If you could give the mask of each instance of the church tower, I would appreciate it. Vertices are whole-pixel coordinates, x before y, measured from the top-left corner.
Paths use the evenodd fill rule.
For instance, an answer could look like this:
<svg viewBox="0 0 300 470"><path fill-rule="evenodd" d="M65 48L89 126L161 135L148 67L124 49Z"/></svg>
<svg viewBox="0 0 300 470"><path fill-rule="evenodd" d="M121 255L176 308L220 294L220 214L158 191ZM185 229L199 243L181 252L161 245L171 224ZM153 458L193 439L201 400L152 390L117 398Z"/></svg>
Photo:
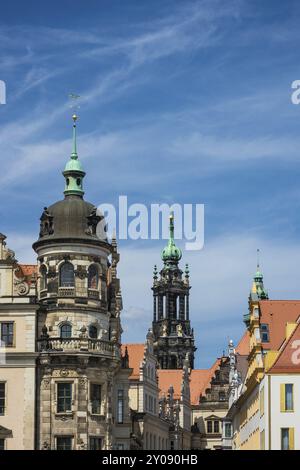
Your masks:
<svg viewBox="0 0 300 470"><path fill-rule="evenodd" d="M121 357L121 332L120 313L122 309L122 300L119 280L117 276L117 267L119 256L115 238L110 244L104 230L101 235L98 224L103 218L97 211L94 205L84 200L83 181L85 174L77 153L76 140L76 126L77 116L73 114L73 151L63 173L65 180L64 199L44 208L41 218L39 238L33 246L38 258L38 284L37 291L39 306L37 321L37 431L36 440L38 449L74 450L79 449L128 449L130 433L128 399L128 379L129 371Z"/></svg>
<svg viewBox="0 0 300 470"><path fill-rule="evenodd" d="M159 274L155 265L154 269L153 282L153 321L152 325L154 338L154 351L161 369L183 369L184 359L188 358L190 368L194 368L194 353L196 349L194 345L194 335L190 325L189 314L189 292L190 288L189 279L189 270L187 264L184 274L179 266L179 262L182 256L181 250L176 246L174 239L174 216L172 212L170 216L169 229L170 232L168 244L163 250L161 256L164 263L163 267Z"/></svg>

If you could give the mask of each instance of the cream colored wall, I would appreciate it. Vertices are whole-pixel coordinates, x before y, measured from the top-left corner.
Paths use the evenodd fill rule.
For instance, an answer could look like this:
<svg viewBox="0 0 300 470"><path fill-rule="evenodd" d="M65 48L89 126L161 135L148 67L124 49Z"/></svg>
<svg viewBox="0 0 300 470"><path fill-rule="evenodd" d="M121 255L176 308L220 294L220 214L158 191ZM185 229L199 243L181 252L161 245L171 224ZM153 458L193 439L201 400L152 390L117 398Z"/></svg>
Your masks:
<svg viewBox="0 0 300 470"><path fill-rule="evenodd" d="M158 417L151 416L147 415L147 417L144 422L143 429L143 434L144 450L158 450L169 449L169 425Z"/></svg>
<svg viewBox="0 0 300 470"><path fill-rule="evenodd" d="M270 392L271 402L270 406L271 412L271 417L270 421L271 425L271 450L281 450L281 428L294 428L294 446L295 450L300 450L300 374L281 374L275 375L275 374L271 376L271 388ZM294 411L290 411L282 412L280 405L280 385L285 383L293 384L294 392L293 390Z"/></svg>
<svg viewBox="0 0 300 470"><path fill-rule="evenodd" d="M260 403L259 398L259 385L256 386L250 396L242 403L233 420L233 448L237 450L260 450L260 437L259 420L260 422L259 407Z"/></svg>
<svg viewBox="0 0 300 470"><path fill-rule="evenodd" d="M227 413L227 410L218 410L212 409L208 410L198 409L192 409L192 423L197 422L200 433L206 433L206 426L207 418L212 415L216 416L220 418L219 428L221 437L220 438L208 437L210 435L206 435L205 442L202 441L201 447L208 449L213 449L217 446L220 446L222 443L222 423L221 419L225 417Z"/></svg>
<svg viewBox="0 0 300 470"><path fill-rule="evenodd" d="M6 382L6 404L5 415L0 417L0 425L13 431L13 437L6 440L6 446L7 450L34 450L34 419L35 369L27 367L17 367L6 368L2 367L0 370L0 380Z"/></svg>

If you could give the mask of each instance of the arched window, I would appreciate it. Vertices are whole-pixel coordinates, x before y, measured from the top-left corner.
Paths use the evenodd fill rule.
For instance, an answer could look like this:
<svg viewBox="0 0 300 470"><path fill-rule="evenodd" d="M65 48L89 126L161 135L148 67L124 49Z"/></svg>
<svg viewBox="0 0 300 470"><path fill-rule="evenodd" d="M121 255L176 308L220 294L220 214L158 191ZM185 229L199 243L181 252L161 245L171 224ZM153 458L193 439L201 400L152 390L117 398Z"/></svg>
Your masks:
<svg viewBox="0 0 300 470"><path fill-rule="evenodd" d="M60 271L60 287L74 287L75 282L74 275L74 267L70 262L66 262L61 266Z"/></svg>
<svg viewBox="0 0 300 470"><path fill-rule="evenodd" d="M42 265L40 269L40 290L43 290L47 288L47 269L45 265Z"/></svg>
<svg viewBox="0 0 300 470"><path fill-rule="evenodd" d="M90 325L89 328L89 337L92 339L97 339L98 335L98 331L96 326L92 325Z"/></svg>
<svg viewBox="0 0 300 470"><path fill-rule="evenodd" d="M99 276L99 272L97 266L94 264L93 264L89 266L88 271L88 288L91 289L98 289Z"/></svg>
<svg viewBox="0 0 300 470"><path fill-rule="evenodd" d="M60 337L63 338L71 338L72 336L72 327L70 323L64 323L60 328Z"/></svg>

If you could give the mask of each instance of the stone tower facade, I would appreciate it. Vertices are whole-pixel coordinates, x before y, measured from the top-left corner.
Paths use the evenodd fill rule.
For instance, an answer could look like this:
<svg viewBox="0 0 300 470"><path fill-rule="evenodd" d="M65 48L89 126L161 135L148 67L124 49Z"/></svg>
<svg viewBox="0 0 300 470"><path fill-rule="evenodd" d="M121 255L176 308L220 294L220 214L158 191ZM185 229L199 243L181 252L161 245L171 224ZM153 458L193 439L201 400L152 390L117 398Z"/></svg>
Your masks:
<svg viewBox="0 0 300 470"><path fill-rule="evenodd" d="M170 216L170 235L168 244L164 249L162 253L162 259L164 263L162 270L158 274L156 265L154 268L153 285L153 321L152 325L154 338L154 349L160 368L165 369L182 369L186 357L192 369L194 366L194 353L195 351L193 330L191 328L189 316L189 293L190 289L188 264L186 266L185 273L179 268L179 262L182 256L181 250L175 245L174 236L174 217L172 213Z"/></svg>
<svg viewBox="0 0 300 470"><path fill-rule="evenodd" d="M128 402L128 381L129 371L121 356L121 332L120 313L122 309L122 300L117 270L119 258L116 241L108 242L104 231L100 236L97 227L102 218L97 212L95 206L85 201L83 197L83 179L85 175L77 155L76 142L76 115L73 115L73 151L63 173L65 180L64 199L44 209L41 218L39 238L33 246L38 258L38 281L37 292L39 307L37 318L37 431L36 440L38 449L89 449L96 450L117 448L128 449L130 444L130 424Z"/></svg>

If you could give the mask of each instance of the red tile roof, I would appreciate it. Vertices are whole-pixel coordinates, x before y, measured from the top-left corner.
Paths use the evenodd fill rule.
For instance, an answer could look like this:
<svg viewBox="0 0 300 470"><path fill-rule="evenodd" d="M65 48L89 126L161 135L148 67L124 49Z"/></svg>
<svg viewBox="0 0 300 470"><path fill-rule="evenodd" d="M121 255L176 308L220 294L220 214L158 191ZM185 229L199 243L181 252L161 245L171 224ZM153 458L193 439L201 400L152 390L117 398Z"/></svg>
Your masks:
<svg viewBox="0 0 300 470"><path fill-rule="evenodd" d="M172 385L174 389L174 398L179 399L181 395L181 389L183 373L182 369L171 370L169 369L158 369L158 383L160 391L160 396L167 395L170 386Z"/></svg>
<svg viewBox="0 0 300 470"><path fill-rule="evenodd" d="M280 353L272 367L270 368L269 373L300 373L300 325L299 322L293 333L286 339L281 348Z"/></svg>
<svg viewBox="0 0 300 470"><path fill-rule="evenodd" d="M22 264L18 264L19 268L20 269L16 270L16 277L20 279L21 279L25 278L26 282L30 285L32 280L32 276L36 274L37 272L37 265Z"/></svg>
<svg viewBox="0 0 300 470"><path fill-rule="evenodd" d="M139 377L139 372L141 361L142 361L144 356L145 344L143 343L138 343L136 344L123 344L121 348L122 354L123 356L125 353L126 346L127 347L129 358L129 368L131 368L134 370L129 378L132 380L138 379Z"/></svg>
<svg viewBox="0 0 300 470"><path fill-rule="evenodd" d="M269 328L269 342L263 342L262 345L264 349L278 350L285 339L285 328L287 322L296 322L300 315L300 301L292 300L281 300L269 301L265 300L259 303L261 315L260 322L262 324L268 324Z"/></svg>
<svg viewBox="0 0 300 470"><path fill-rule="evenodd" d="M37 273L37 265L27 264L19 264L20 267L24 276L32 276L32 275Z"/></svg>
<svg viewBox="0 0 300 470"><path fill-rule="evenodd" d="M219 357L215 362L210 369L201 369L197 370L197 369L191 371L190 381L190 385L191 405L195 405L199 404L200 397L205 394L207 388L209 387L211 380L220 364L221 359Z"/></svg>
<svg viewBox="0 0 300 470"><path fill-rule="evenodd" d="M250 336L248 330L246 330L243 335L238 344L235 350L236 353L242 355L249 355L250 349Z"/></svg>

